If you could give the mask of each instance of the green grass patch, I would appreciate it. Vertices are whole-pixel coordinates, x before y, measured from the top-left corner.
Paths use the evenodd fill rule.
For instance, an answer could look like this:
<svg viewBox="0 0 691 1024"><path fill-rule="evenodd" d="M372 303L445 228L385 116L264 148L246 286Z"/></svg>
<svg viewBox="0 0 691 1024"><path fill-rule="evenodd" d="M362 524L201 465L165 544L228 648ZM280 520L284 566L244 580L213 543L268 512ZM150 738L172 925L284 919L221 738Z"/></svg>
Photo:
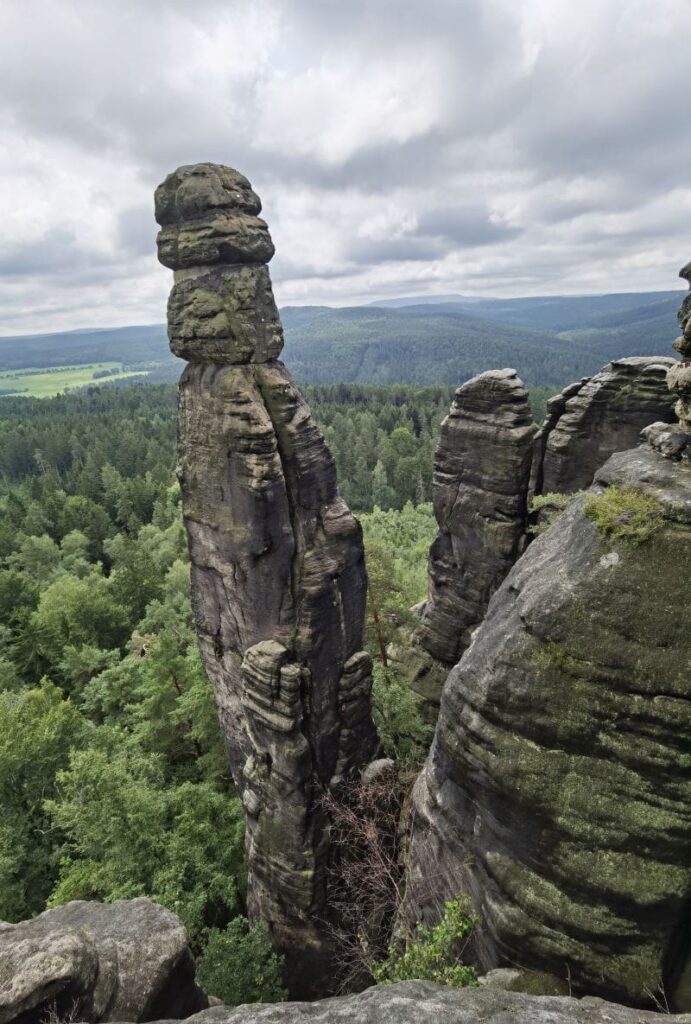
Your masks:
<svg viewBox="0 0 691 1024"><path fill-rule="evenodd" d="M99 384L131 378L145 376L141 371L122 371L122 364L117 362L101 362L85 365L23 369L4 372L0 373L0 396L15 396L37 398L51 397L65 391L94 384Z"/></svg>
<svg viewBox="0 0 691 1024"><path fill-rule="evenodd" d="M603 494L589 496L584 505L584 514L594 522L600 532L609 539L618 539L641 543L645 541L664 524L661 505L652 497L637 488L610 486Z"/></svg>

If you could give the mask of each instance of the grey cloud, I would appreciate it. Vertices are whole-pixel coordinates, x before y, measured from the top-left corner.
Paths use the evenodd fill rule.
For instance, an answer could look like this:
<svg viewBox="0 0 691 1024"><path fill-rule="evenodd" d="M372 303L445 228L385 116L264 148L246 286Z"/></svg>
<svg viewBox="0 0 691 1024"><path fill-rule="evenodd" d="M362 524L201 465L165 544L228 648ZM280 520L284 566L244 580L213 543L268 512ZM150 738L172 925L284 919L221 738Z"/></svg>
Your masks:
<svg viewBox="0 0 691 1024"><path fill-rule="evenodd" d="M0 11L0 124L6 156L0 158L0 199L13 226L0 252L0 275L13 286L2 298L8 318L61 305L57 289L83 294L84 309L99 308L99 290L130 286L148 311L167 285L152 252L155 227L147 197L164 174L179 164L207 159L239 165L259 190L279 247L274 267L286 299L347 301L360 295L403 291L590 290L664 285L669 266L651 270L663 251L672 266L686 261L686 219L691 212L691 139L684 129L679 83L686 79L685 41L691 29L691 5L682 0L638 0L634 19L628 0L584 1L577 11L568 0L428 0L422 8L417 0L200 0L99 0L9 0ZM416 224L369 237L368 223L377 209L398 203ZM105 194L89 231L86 213L69 207ZM294 96L277 118L270 115L283 96ZM34 242L36 217L45 218L44 237Z"/></svg>
<svg viewBox="0 0 691 1024"><path fill-rule="evenodd" d="M152 209L152 203L147 205L139 204L125 208L118 213L116 244L125 253L135 255L151 255L154 250L157 231L157 225L153 222Z"/></svg>
<svg viewBox="0 0 691 1024"><path fill-rule="evenodd" d="M22 278L34 275L40 276L49 275L69 276L79 274L104 262L101 255L80 245L72 232L64 228L56 228L46 232L43 236L30 241L22 241L11 244L5 243L0 249L0 276L11 278Z"/></svg>
<svg viewBox="0 0 691 1024"><path fill-rule="evenodd" d="M344 247L344 255L347 260L357 264L367 265L391 261L431 261L444 255L449 251L450 245L442 239L410 235L388 239L374 239L358 238L348 241Z"/></svg>
<svg viewBox="0 0 691 1024"><path fill-rule="evenodd" d="M518 236L522 230L492 220L487 210L481 208L465 207L438 207L422 214L418 220L418 230L420 234L440 237L446 239L460 247L470 247L486 245L509 240Z"/></svg>

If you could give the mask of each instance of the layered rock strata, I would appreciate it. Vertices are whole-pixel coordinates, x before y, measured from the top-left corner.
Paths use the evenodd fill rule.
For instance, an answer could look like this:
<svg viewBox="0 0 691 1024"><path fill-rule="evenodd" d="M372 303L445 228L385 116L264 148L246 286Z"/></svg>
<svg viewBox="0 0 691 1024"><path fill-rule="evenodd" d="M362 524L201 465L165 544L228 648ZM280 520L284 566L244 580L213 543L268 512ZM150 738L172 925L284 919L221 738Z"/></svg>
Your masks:
<svg viewBox="0 0 691 1024"><path fill-rule="evenodd" d="M282 347L282 330L265 263L274 252L266 224L258 216L261 204L245 178L230 168L204 164L177 169L156 191L159 259L176 272L167 312L172 350L190 362L181 379L179 402L179 472L192 569L192 599L204 665L213 685L230 766L246 811L250 914L269 928L275 947L288 956L290 984L296 994L320 990L327 953L324 922L329 912L325 883L328 843L321 805L323 792L372 758L378 744L370 713L371 663L362 646L366 585L361 529L338 493L334 461L292 377L277 359Z"/></svg>
<svg viewBox="0 0 691 1024"><path fill-rule="evenodd" d="M435 457L433 483L434 512L440 529L429 551L427 600L421 612L420 644L435 659L448 667L456 663L484 615L490 598L520 554L527 521L527 493L535 428L526 389L513 369L503 369L483 373L457 388L449 414L443 422Z"/></svg>
<svg viewBox="0 0 691 1024"><path fill-rule="evenodd" d="M613 361L592 377L573 384L549 401L547 416L536 439L531 478L532 494L573 493L590 485L596 472L613 453L629 449L637 444L641 430L656 421L674 422L674 402L667 387L666 375L677 362L669 357L631 357Z"/></svg>
<svg viewBox="0 0 691 1024"><path fill-rule="evenodd" d="M680 448L662 453L657 443L611 456L586 494L575 498L558 520L528 548L492 599L485 620L446 684L432 750L414 789L408 891L411 914L434 920L445 900L467 891L484 922L475 939L474 955L486 969L506 962L550 971L580 991L603 993L641 1006L656 1000L679 1010L691 1009L691 639L678 609L686 606L691 567L691 466ZM668 374L672 388L681 376L675 365ZM685 437L685 422L666 430Z"/></svg>
<svg viewBox="0 0 691 1024"><path fill-rule="evenodd" d="M19 924L0 924L0 1024L38 1024L47 1020L122 1021L147 1021L159 1018L184 1018L209 1006L208 1000L195 981L195 967L182 923L174 914L144 898L107 904L75 901Z"/></svg>

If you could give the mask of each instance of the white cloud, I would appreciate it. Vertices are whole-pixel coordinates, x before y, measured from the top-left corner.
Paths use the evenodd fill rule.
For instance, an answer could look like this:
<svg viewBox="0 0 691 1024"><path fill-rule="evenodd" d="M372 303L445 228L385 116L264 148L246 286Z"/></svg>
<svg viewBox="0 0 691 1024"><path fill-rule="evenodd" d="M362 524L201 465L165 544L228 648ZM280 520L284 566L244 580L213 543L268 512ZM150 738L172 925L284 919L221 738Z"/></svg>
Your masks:
<svg viewBox="0 0 691 1024"><path fill-rule="evenodd" d="M685 42L691 34L691 4L686 0L493 0L349 0L98 0L6 0L0 8L0 300L2 333L163 320L169 275L155 263L152 190L178 164L210 159L235 165L250 177L261 196L278 250L272 267L280 302L355 302L414 291L502 294L676 287L676 269L688 259L690 137L684 127Z"/></svg>

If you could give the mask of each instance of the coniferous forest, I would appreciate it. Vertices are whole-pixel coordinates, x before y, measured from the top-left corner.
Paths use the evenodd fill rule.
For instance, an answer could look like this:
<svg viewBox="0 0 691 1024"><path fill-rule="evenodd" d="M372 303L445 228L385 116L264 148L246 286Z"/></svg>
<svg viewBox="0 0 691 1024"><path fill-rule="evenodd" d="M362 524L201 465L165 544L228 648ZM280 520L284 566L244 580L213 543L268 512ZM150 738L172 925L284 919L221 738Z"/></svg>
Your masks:
<svg viewBox="0 0 691 1024"><path fill-rule="evenodd" d="M0 814L3 856L0 860L0 919L15 922L72 899L112 900L146 894L178 913L188 928L193 949L228 1001L275 997L279 990L277 965L263 933L248 929L244 916L243 818L222 751L212 693L199 659L189 603L189 571L175 467L175 388L163 385L99 386L45 400L4 398L0 407L0 702L4 726L0 740ZM367 644L375 660L375 711L386 752L410 767L420 761L430 737L411 691L397 682L395 668L382 662L382 654L412 604L424 597L426 553L435 528L430 501L433 454L439 425L451 402L452 388L377 387L326 385L307 389L307 395L336 458L343 493L363 521L370 579ZM242 966L251 960L262 967L250 977ZM223 962L223 979L213 973L217 962ZM546 394L535 393L536 409Z"/></svg>

